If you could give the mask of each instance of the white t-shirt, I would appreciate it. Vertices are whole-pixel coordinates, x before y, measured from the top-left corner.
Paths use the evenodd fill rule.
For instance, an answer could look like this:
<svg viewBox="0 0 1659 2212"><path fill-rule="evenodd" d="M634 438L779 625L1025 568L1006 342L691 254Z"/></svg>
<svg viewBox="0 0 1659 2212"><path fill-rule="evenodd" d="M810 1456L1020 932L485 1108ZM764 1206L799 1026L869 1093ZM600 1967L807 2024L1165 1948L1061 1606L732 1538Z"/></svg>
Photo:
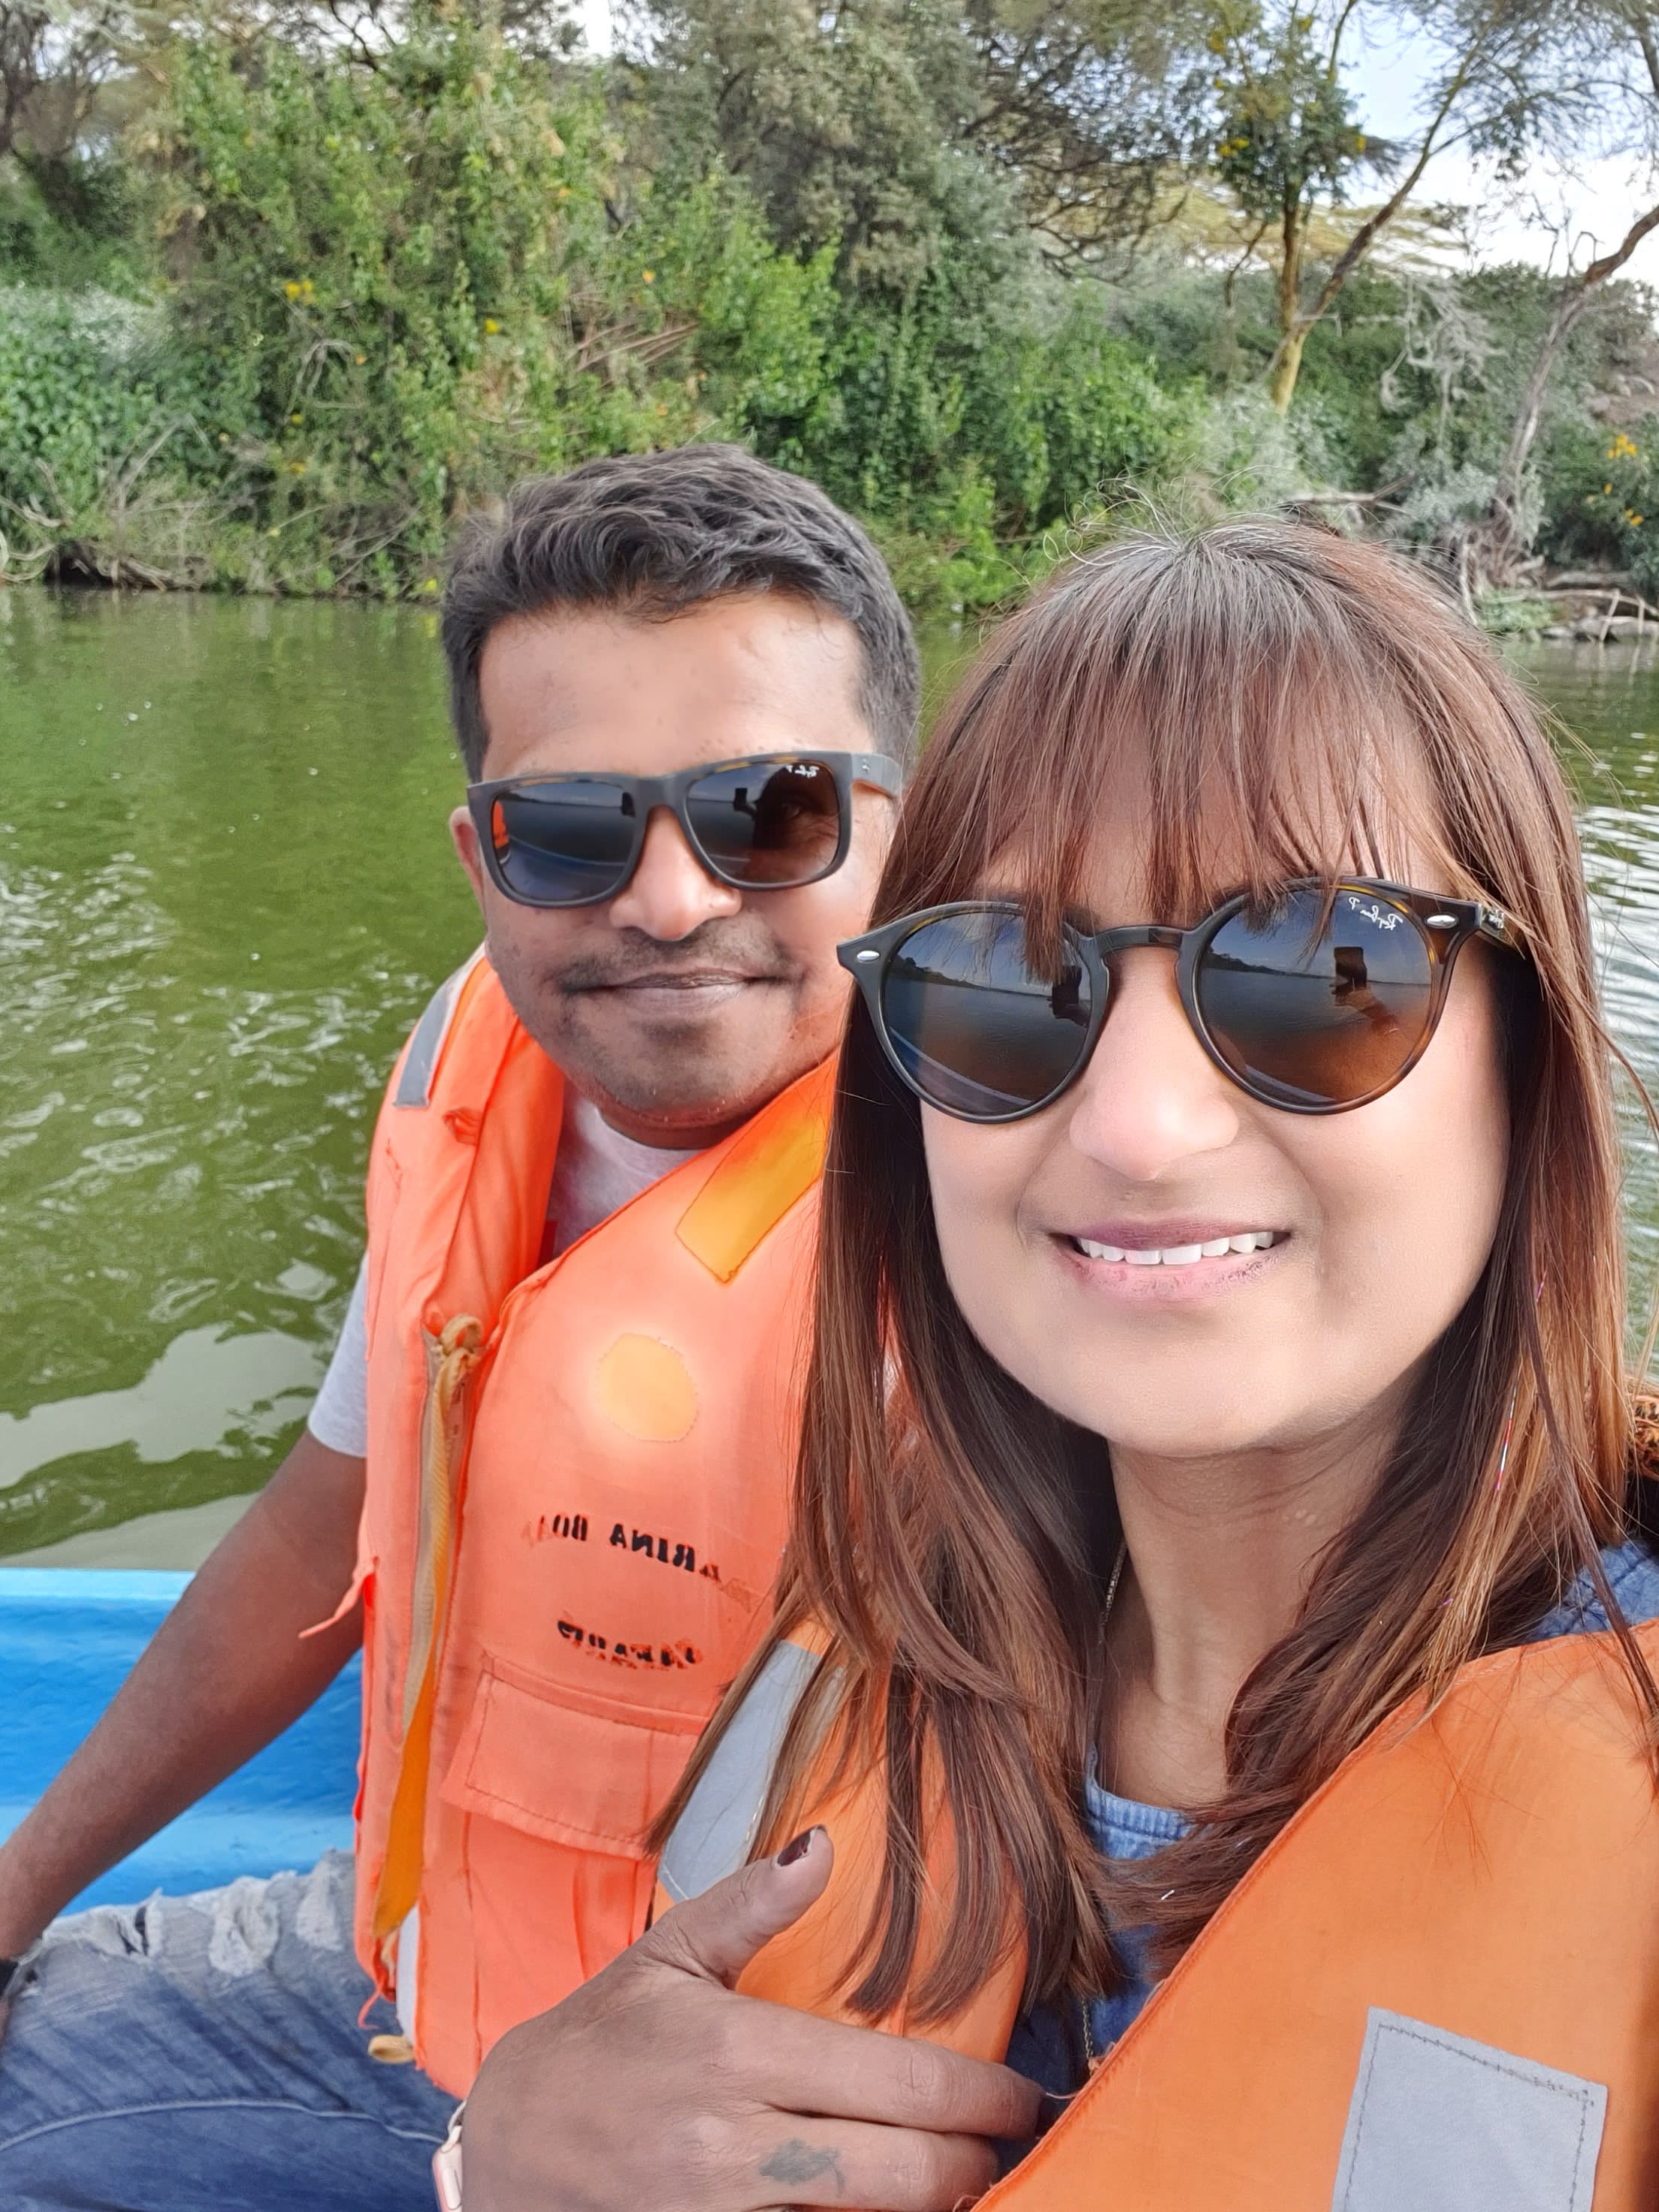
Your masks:
<svg viewBox="0 0 1659 2212"><path fill-rule="evenodd" d="M698 1152L661 1149L637 1144L611 1127L593 1103L574 1093L562 1133L548 1205L550 1255L561 1254L618 1208ZM339 1340L307 1424L319 1440L337 1451L364 1458L368 1447L365 1263L360 1268ZM412 2036L419 1936L418 1907L409 1913L399 1931L396 1984L396 2010L405 2033Z"/></svg>
<svg viewBox="0 0 1659 2212"><path fill-rule="evenodd" d="M561 1136L548 1206L552 1255L563 1252L615 1211L685 1161L697 1157L697 1151L665 1150L639 1144L611 1128L592 1102L574 1093ZM368 1442L365 1270L361 1267L339 1339L307 1420L309 1430L327 1447L350 1456L365 1457Z"/></svg>

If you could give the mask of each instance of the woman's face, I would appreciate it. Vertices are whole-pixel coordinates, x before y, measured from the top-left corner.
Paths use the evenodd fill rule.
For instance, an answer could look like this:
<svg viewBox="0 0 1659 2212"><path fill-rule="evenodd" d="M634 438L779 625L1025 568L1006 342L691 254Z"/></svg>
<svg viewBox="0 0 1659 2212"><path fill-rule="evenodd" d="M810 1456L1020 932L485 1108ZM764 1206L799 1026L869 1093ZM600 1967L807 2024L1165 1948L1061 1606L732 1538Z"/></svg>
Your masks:
<svg viewBox="0 0 1659 2212"><path fill-rule="evenodd" d="M1090 1065L1072 1090L1034 1119L977 1127L922 1108L926 1155L942 1257L951 1286L973 1332L998 1362L1044 1403L1127 1451L1181 1460L1257 1449L1340 1449L1343 1432L1391 1411L1408 1376L1468 1300L1492 1249L1504 1180L1509 1135L1492 991L1483 954L1469 948L1459 957L1442 1019L1428 1049L1407 1079L1372 1104L1328 1116L1297 1115L1258 1104L1219 1073L1189 1028L1176 993L1174 955L1157 949L1129 952L1115 968L1110 1012ZM1139 878L1146 807L1128 779L1115 776L1103 795L1103 828L1085 902L1098 927L1199 919L1149 913ZM1090 1255L1085 1243L1127 1251L1172 1250L1267 1231L1271 1248L1168 1266ZM1390 864L1395 879L1430 891L1449 887L1406 853Z"/></svg>

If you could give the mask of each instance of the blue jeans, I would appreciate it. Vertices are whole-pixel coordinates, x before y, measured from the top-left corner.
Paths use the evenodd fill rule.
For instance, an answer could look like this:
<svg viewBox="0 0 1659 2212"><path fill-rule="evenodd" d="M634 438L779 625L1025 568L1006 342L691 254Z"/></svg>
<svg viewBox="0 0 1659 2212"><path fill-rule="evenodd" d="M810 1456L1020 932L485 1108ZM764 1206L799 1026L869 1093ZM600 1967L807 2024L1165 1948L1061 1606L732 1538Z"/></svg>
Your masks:
<svg viewBox="0 0 1659 2212"><path fill-rule="evenodd" d="M8 2212L434 2212L429 2160L456 2101L411 2064L380 2064L367 2055L369 2034L397 2030L390 2008L378 1999L363 2027L357 2016L373 1991L351 1949L351 1863L347 1854L331 1853L307 1875L283 1874L185 1898L157 1895L137 1908L96 1908L57 1923L12 2011L0 2052L0 2204Z"/></svg>

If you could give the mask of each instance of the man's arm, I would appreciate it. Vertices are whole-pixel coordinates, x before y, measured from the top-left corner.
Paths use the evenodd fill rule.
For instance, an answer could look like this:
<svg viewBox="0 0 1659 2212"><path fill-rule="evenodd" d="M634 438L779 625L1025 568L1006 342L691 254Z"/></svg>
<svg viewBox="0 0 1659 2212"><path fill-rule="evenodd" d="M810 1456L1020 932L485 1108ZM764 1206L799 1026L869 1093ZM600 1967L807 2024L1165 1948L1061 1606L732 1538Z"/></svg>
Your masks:
<svg viewBox="0 0 1659 2212"><path fill-rule="evenodd" d="M259 1497L198 1571L90 1735L0 1851L0 1956L15 1956L28 1946L70 1899L274 1739L322 1693L362 1639L361 1604L324 1632L302 1639L301 1632L330 1615L352 1580L364 1492L365 1461L329 1449L307 1428Z"/></svg>

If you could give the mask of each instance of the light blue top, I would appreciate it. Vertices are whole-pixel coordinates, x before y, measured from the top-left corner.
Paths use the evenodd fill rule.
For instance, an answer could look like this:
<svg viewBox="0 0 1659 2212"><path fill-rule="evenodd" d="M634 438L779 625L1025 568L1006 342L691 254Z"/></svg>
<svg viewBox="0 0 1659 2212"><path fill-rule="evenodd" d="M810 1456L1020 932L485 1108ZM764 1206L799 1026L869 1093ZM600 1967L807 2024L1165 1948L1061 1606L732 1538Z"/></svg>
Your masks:
<svg viewBox="0 0 1659 2212"><path fill-rule="evenodd" d="M1183 1833L1187 1824L1179 1812L1121 1796L1100 1785L1091 1769L1085 1781L1085 1813L1102 1854L1118 1860L1146 1860ZM1059 2095L1074 2089L1079 2077L1079 2038L1057 2014L1039 2010L1018 2022L1007 2053L1007 2063ZM1123 2034L1147 1999L1152 1984L1145 1970L1145 1941L1135 1930L1116 1939L1127 1979L1115 1993L1090 2002L1091 2039L1095 2054L1102 2054ZM1659 1560L1639 1539L1602 1553L1609 1585L1626 1619L1632 1626L1659 1618ZM1586 1576L1581 1575L1563 1602L1544 1617L1524 1641L1606 1630L1608 1620Z"/></svg>

